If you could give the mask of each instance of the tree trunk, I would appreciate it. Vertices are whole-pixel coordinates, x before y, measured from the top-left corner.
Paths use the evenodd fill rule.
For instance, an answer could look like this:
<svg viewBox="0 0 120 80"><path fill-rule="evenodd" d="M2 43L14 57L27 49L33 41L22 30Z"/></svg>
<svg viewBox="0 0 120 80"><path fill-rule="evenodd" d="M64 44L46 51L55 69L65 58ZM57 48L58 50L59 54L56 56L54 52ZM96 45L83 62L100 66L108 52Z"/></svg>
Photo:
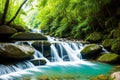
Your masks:
<svg viewBox="0 0 120 80"><path fill-rule="evenodd" d="M14 18L10 18L12 19L6 23L9 25L13 20L14 22L15 17L16 18L22 7L27 1L28 0L23 0L25 1L21 4L16 13L13 17Z"/></svg>
<svg viewBox="0 0 120 80"><path fill-rule="evenodd" d="M4 11L3 15L2 16L0 25L4 25L5 23L5 21L8 9L10 0L6 0Z"/></svg>

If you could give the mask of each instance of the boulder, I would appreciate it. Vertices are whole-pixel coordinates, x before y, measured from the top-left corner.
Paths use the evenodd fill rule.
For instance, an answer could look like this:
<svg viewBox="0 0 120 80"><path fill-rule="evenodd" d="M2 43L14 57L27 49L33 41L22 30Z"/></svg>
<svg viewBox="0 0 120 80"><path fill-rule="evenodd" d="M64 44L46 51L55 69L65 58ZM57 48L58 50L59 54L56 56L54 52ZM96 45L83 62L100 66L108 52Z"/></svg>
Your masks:
<svg viewBox="0 0 120 80"><path fill-rule="evenodd" d="M100 42L102 39L102 34L99 32L94 32L90 34L86 39L87 41L94 42Z"/></svg>
<svg viewBox="0 0 120 80"><path fill-rule="evenodd" d="M24 32L20 32L18 33L17 33L10 37L12 40L47 40L47 37L46 36L41 34L42 33L34 33Z"/></svg>
<svg viewBox="0 0 120 80"><path fill-rule="evenodd" d="M28 30L26 26L14 25L10 25L11 27L16 29L18 33L19 32L24 32Z"/></svg>
<svg viewBox="0 0 120 80"><path fill-rule="evenodd" d="M113 34L113 38L116 38L120 37L120 25L118 23L118 27L114 30Z"/></svg>
<svg viewBox="0 0 120 80"><path fill-rule="evenodd" d="M13 34L17 32L17 30L6 25L2 25L1 27L0 25L0 39L4 39L8 38Z"/></svg>
<svg viewBox="0 0 120 80"><path fill-rule="evenodd" d="M45 65L47 62L48 61L44 58L37 58L39 59L35 59L29 60L36 66Z"/></svg>
<svg viewBox="0 0 120 80"><path fill-rule="evenodd" d="M120 80L120 72L119 71L117 72L112 73L111 78L111 80Z"/></svg>
<svg viewBox="0 0 120 80"><path fill-rule="evenodd" d="M51 57L50 50L51 43L47 41L36 41L32 43L32 46L36 49L40 51L46 58Z"/></svg>
<svg viewBox="0 0 120 80"><path fill-rule="evenodd" d="M110 50L112 45L112 43L114 39L106 39L102 42L102 46L105 48Z"/></svg>
<svg viewBox="0 0 120 80"><path fill-rule="evenodd" d="M25 45L21 45L6 43L1 43L0 46L0 58L4 58L2 59L6 58L11 59L19 59L17 60L22 59L32 58L34 53L34 49L32 47Z"/></svg>
<svg viewBox="0 0 120 80"><path fill-rule="evenodd" d="M112 53L108 53L110 54L104 54L100 56L97 60L101 62L110 63L111 64L115 64L119 63L120 56L118 54Z"/></svg>
<svg viewBox="0 0 120 80"><path fill-rule="evenodd" d="M111 50L111 51L116 52L114 53L120 54L120 38L115 39L112 43Z"/></svg>
<svg viewBox="0 0 120 80"><path fill-rule="evenodd" d="M95 44L91 44L86 46L81 50L81 56L82 54L83 58L96 58L102 50L102 47L99 45Z"/></svg>

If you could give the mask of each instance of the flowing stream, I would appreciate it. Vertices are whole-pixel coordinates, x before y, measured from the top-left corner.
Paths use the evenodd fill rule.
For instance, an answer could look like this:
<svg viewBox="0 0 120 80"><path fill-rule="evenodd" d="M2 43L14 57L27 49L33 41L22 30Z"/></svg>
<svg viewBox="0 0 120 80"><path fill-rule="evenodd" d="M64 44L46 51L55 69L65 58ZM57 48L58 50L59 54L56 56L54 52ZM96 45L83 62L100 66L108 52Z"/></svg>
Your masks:
<svg viewBox="0 0 120 80"><path fill-rule="evenodd" d="M83 50L84 45L79 42L63 41L55 41L50 37L48 37L48 42L50 42L51 43L50 48L49 54L49 58L44 55L46 51L45 49L44 51L44 43L41 44L41 51L40 51L36 49L35 48L34 59L44 59L48 62L47 63L46 65L35 65L29 60L24 61L15 63L14 64L10 64L4 65L6 64L0 64L0 80L89 80L93 77L97 76L98 75L104 74L104 75L109 73L109 72L112 68L112 66L110 65L97 62L91 62L83 60L81 55L80 52L82 48ZM25 41L27 42L17 42L14 44L27 44L31 46L32 46L33 41L29 42Z"/></svg>

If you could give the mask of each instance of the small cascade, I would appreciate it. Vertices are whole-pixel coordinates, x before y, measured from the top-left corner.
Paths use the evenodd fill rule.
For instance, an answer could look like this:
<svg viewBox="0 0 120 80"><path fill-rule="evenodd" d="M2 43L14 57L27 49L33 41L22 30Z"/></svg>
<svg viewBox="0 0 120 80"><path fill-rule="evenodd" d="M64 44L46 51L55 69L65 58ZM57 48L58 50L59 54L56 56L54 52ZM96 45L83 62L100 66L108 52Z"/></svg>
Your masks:
<svg viewBox="0 0 120 80"><path fill-rule="evenodd" d="M59 56L56 48L53 44L50 46L51 50L51 61L54 62L59 62L63 61Z"/></svg>
<svg viewBox="0 0 120 80"><path fill-rule="evenodd" d="M63 67L65 63L74 62L72 63L76 62L80 62L80 67L81 65L81 64L85 62L84 60L83 62L82 57L80 53L80 52L83 48L86 45L83 45L83 44L79 42L65 41L61 41L58 39L56 39L52 37L52 38L49 36L47 36L48 40L48 44L49 43L51 44L49 45L50 46L45 45L44 41L41 41L40 45L36 45L40 47L37 47L41 49L38 49L34 48L34 52L35 50L33 57L34 59L29 60L20 62L17 62L12 64L6 65L0 64L0 76L3 75L8 74L14 72L18 72L22 70L27 70L28 68L32 68L36 69L36 67L37 66L37 67L40 66L41 63L40 60L43 61L45 60L48 64L45 65L48 65L53 66L50 64L55 64L53 63L57 64L55 63L63 64ZM35 41L17 41L19 42L15 42L15 44L25 44L33 47L32 44ZM102 48L104 52L108 52L107 50L102 47ZM37 61L37 63L35 62L35 64L31 63L33 62L31 62L32 60ZM46 68L44 67L45 69L50 67L47 66ZM51 48L49 49L48 48L48 46L49 47ZM46 49L45 47L47 46L47 47ZM37 64L38 65L34 65L36 64ZM48 51L46 50L48 49L48 50ZM6 80L8 80L7 78Z"/></svg>

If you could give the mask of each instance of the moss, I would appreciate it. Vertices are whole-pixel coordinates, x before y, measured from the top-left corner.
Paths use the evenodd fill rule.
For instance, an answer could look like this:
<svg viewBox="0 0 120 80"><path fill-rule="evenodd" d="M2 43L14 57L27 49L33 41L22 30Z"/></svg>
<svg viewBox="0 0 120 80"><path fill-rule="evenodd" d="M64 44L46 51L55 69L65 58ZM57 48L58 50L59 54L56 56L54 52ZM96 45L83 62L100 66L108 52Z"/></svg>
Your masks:
<svg viewBox="0 0 120 80"><path fill-rule="evenodd" d="M17 33L16 33L10 37L11 39L16 40L47 40L47 37L46 36L39 33L33 33L23 32L19 32Z"/></svg>
<svg viewBox="0 0 120 80"><path fill-rule="evenodd" d="M118 38L114 40L112 44L111 50L116 53L119 54L120 54L120 38Z"/></svg>
<svg viewBox="0 0 120 80"><path fill-rule="evenodd" d="M114 53L109 53L111 54L104 54L99 57L98 60L99 61L107 63L111 63L114 64L119 62L120 56Z"/></svg>
<svg viewBox="0 0 120 80"><path fill-rule="evenodd" d="M117 38L120 37L120 26L118 26L115 30L113 34L113 38Z"/></svg>
<svg viewBox="0 0 120 80"><path fill-rule="evenodd" d="M102 39L102 34L99 32L94 32L90 34L86 39L87 41L94 42L100 42Z"/></svg>
<svg viewBox="0 0 120 80"><path fill-rule="evenodd" d="M111 48L111 44L112 46L113 39L105 39L102 43L102 45L106 48L110 50Z"/></svg>
<svg viewBox="0 0 120 80"><path fill-rule="evenodd" d="M102 51L102 47L98 45L94 44L91 44L83 48L83 51L82 49L81 53L83 57L84 59L84 57L87 58L96 57L98 54L99 53Z"/></svg>

